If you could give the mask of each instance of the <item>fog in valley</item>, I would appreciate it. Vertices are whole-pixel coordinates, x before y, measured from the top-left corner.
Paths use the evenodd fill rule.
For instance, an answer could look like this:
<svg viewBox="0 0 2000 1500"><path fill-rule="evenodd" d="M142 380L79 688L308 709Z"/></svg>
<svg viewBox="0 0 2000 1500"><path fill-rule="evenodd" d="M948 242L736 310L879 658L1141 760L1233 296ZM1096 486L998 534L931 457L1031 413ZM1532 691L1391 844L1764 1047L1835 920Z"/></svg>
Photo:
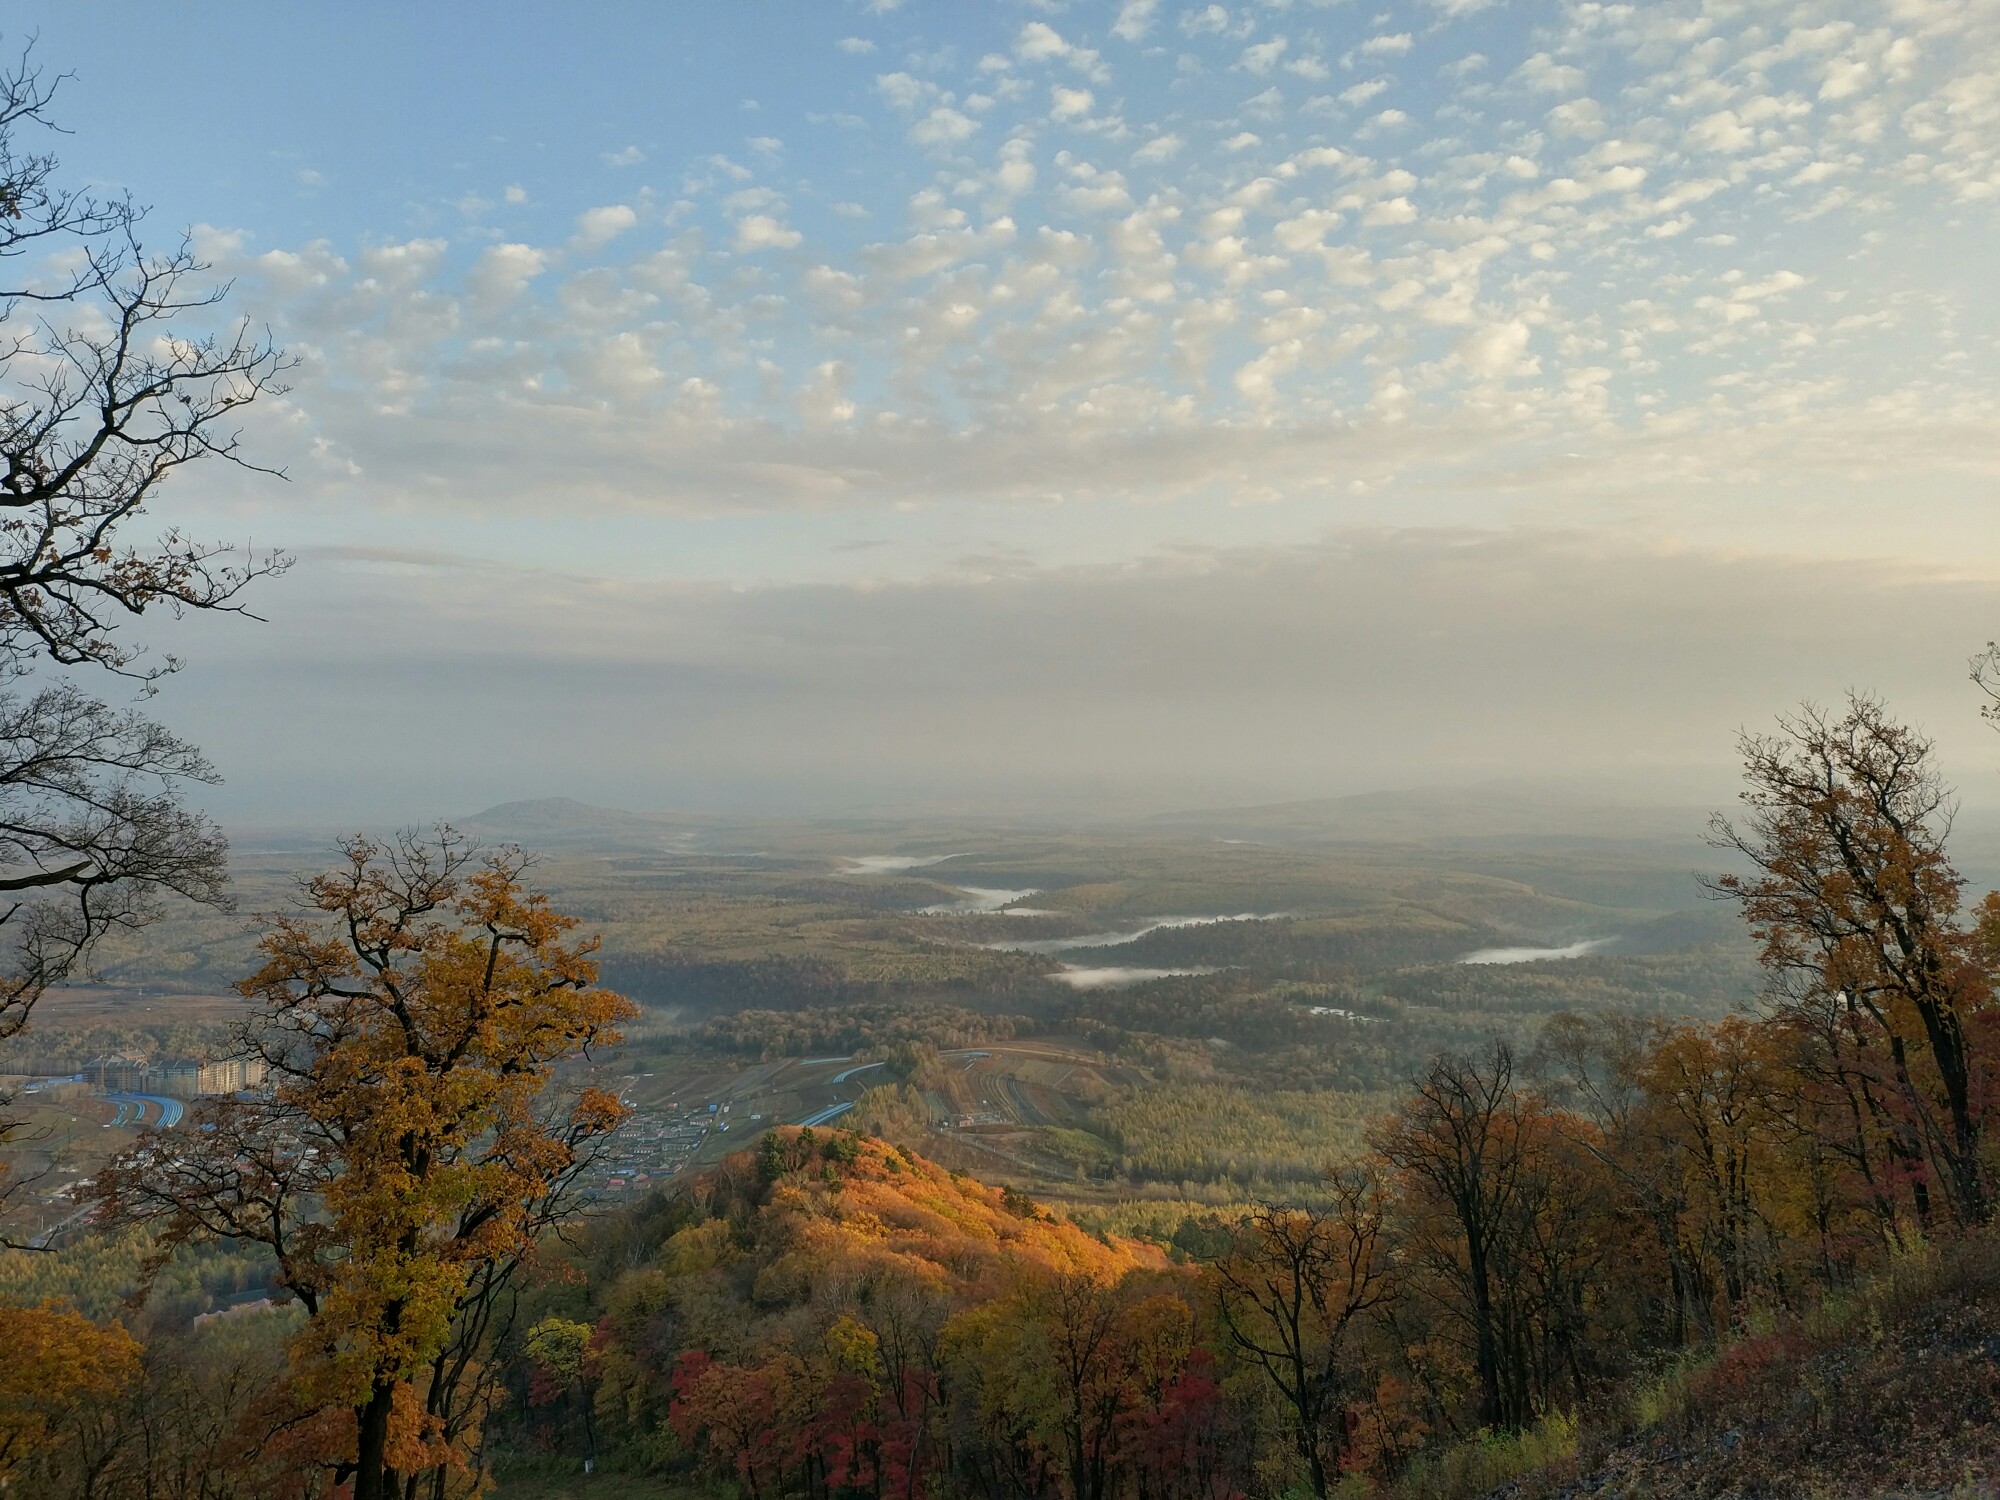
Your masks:
<svg viewBox="0 0 2000 1500"><path fill-rule="evenodd" d="M19 2L0 15L0 1497L47 1500L1762 1500L2000 1496L2000 0L769 0L705 5Z"/></svg>
<svg viewBox="0 0 2000 1500"><path fill-rule="evenodd" d="M159 708L229 768L215 805L252 825L460 817L492 802L555 795L620 807L812 814L895 808L1091 818L1508 779L1577 784L1584 799L1716 804L1734 794L1734 737L1807 698L1834 703L1848 687L1879 691L1938 738L1946 764L1973 804L2000 802L2000 740L1982 725L1965 662L2000 616L2000 586L1929 567L1652 550L1576 533L1374 532L1287 551L1221 548L1118 568L1032 569L870 587L645 585L425 559L311 555L259 604L268 626L204 621L185 632L190 663Z"/></svg>

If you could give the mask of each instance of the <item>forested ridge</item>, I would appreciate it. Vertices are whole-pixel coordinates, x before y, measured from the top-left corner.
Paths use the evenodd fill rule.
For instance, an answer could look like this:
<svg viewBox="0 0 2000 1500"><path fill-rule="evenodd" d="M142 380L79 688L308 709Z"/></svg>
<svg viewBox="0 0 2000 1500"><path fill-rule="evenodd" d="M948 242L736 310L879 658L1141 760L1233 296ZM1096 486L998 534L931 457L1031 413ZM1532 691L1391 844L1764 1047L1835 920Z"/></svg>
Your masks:
<svg viewBox="0 0 2000 1500"><path fill-rule="evenodd" d="M1326 1027L1357 1043L1474 994L1486 976L1422 967L1381 983L1197 974L1040 1016L883 1001L717 1018L702 1046L876 1053L890 1069L842 1129L779 1127L668 1193L579 1219L568 1187L629 1111L614 1095L560 1080L557 1062L616 1038L635 1008L598 984L592 944L525 883L521 855L479 852L451 833L384 846L357 839L263 940L263 965L240 988L263 1021L236 1032L275 1072L272 1093L197 1105L194 1132L141 1139L90 1186L110 1236L53 1257L13 1256L0 1331L34 1355L0 1388L0 1470L20 1494L139 1497L179 1473L202 1496L453 1496L592 1466L606 1483L732 1487L754 1500L880 1497L1473 1496L1505 1482L1521 1492L1844 1493L1987 1474L2000 1393L1984 1351L2000 1338L1994 1067L2000 1043L2000 895L1969 900L1944 843L1949 802L1924 741L1861 698L1839 719L1810 712L1745 745L1749 793L1713 836L1738 862L1711 887L1755 933L1765 983L1759 1003L1718 1020L1674 1019L1643 1003L1679 982L1675 959L1649 959L1623 1005L1561 1008L1572 980L1542 969L1492 979L1542 1015L1533 1027L1435 1051L1393 1089L1274 1088L1287 1056L1322 1056ZM1044 1147L1090 1181L1115 1173L1213 1189L1207 1205L1061 1206L939 1166L904 1143L944 1065L939 1052L1053 1025L1159 1055L1163 1087L1102 1086L1086 1129L1046 1128ZM189 1323L261 1292L281 1309ZM1241 1039L1221 1052L1195 1039L1215 1027Z"/></svg>
<svg viewBox="0 0 2000 1500"><path fill-rule="evenodd" d="M1873 672L1979 609L1980 545L1935 465L1902 463L1900 564L1841 562L1875 476L1928 446L1964 481L1981 404L1959 257L1902 255L1878 309L1840 273L1896 248L1882 228L1843 245L1842 220L1993 202L1993 7L1897 4L1885 24L1585 4L1560 20L1473 0L1347 12L1344 38L1293 6L925 7L873 0L740 35L749 7L626 7L605 21L317 32L283 8L79 7L80 74L43 64L30 26L0 71L0 1500L1756 1500L2000 1495L2000 895L1971 884L1935 745L1862 691L1740 737L1741 800L1701 830L1659 775L1639 808L1491 785L1142 817L1181 787L1276 795L1481 766L1700 765L1704 717L1766 673ZM632 815L559 797L313 846L277 827L230 842L205 805L222 769L173 727L207 720L217 753L279 817L520 795L519 775L711 811ZM293 557L203 530L250 528L288 465L312 546L304 607L264 602ZM173 619L275 627L176 703ZM119 184L189 136L206 144L164 188L170 234ZM1404 525L1494 482L1516 500L1469 528ZM90 174L68 185L62 114L89 75ZM345 45L381 87L328 129ZM1664 547L1649 514L1755 516ZM197 54L258 130L215 127ZM2000 644L1969 664L2000 728ZM1316 513L1395 524L1306 538ZM1871 393L1857 360L1917 375Z"/></svg>

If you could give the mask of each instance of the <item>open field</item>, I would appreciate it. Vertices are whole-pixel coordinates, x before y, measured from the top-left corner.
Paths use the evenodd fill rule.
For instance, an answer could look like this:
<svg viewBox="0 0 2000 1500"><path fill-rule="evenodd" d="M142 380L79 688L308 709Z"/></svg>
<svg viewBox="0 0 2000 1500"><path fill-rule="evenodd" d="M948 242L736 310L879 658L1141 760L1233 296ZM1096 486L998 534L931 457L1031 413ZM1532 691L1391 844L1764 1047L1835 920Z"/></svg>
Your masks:
<svg viewBox="0 0 2000 1500"><path fill-rule="evenodd" d="M629 814L556 800L491 809L466 825L482 841L536 847L538 880L601 941L604 978L644 1006L627 1042L584 1069L639 1111L591 1175L601 1198L639 1193L743 1148L772 1123L858 1123L948 1163L1081 1204L1307 1191L1319 1164L1357 1148L1364 1121L1425 1056L1501 1033L1525 1039L1554 1011L1604 1006L1674 1015L1716 1015L1754 999L1749 947L1728 913L1702 903L1693 872L1710 862L1693 815L1658 810L1548 836L1519 834L1456 803L1390 816L1381 808L1228 811L1194 819L1062 832L997 822L895 819L781 823ZM235 851L236 911L186 914L107 946L96 982L49 995L27 1034L0 1048L0 1071L63 1075L114 1049L154 1056L220 1055L250 1008L230 988L254 963L255 912L276 910L329 852L328 840L286 835L244 840ZM101 1099L38 1104L39 1137L16 1144L15 1166L66 1185L130 1133L131 1113ZM1462 963L1478 949L1578 949L1581 957L1507 965ZM43 1195L33 1221L59 1220L65 1199Z"/></svg>
<svg viewBox="0 0 2000 1500"><path fill-rule="evenodd" d="M1004 989L1057 966L998 946L1129 930L1163 918L1245 913L1292 924L1280 946L1295 956L1363 966L1448 959L1488 943L1604 936L1701 904L1692 872L1713 862L1691 815L1681 838L1351 840L1296 827L1288 841L1257 841L1144 826L1055 833L991 822L959 825L914 819L769 823L627 815L559 801L493 808L465 825L486 842L515 841L542 852L538 878L604 939L607 965L663 1003L700 1004L737 998L716 972L749 965L798 983ZM325 861L331 840L292 836L241 842L233 855L237 913L185 915L106 948L103 973L115 987L220 996L247 970L257 914L285 904L299 877ZM1247 934L1212 933L1220 945Z"/></svg>

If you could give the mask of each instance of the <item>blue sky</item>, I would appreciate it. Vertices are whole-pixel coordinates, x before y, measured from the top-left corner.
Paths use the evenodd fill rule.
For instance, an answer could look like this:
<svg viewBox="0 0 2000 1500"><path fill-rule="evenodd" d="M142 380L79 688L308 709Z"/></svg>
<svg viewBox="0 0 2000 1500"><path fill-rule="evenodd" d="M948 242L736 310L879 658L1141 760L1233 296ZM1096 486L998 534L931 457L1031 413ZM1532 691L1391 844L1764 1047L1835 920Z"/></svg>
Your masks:
<svg viewBox="0 0 2000 1500"><path fill-rule="evenodd" d="M162 232L183 228L302 362L296 388L251 433L291 482L188 484L187 523L290 543L302 556L255 645L217 636L230 676L190 681L187 715L226 726L243 681L336 684L369 661L425 716L428 766L461 720L438 685L482 652L505 651L564 682L602 672L585 712L610 746L588 762L553 739L490 785L573 777L641 802L812 783L824 801L897 776L948 792L972 744L1033 775L1113 774L1158 695L1111 710L1166 661L1189 662L1172 601L1240 589L1208 622L1213 694L1303 636L1319 644L1285 672L1252 672L1259 709L1323 750L1249 755L1216 723L1147 773L1160 788L1300 792L1525 768L1720 764L1730 728L1758 710L1867 679L1956 724L1968 630L2000 565L1995 209L2000 202L2000 8L1992 0L1312 3L874 3L859 4L50 7L32 20L44 61L78 74L62 104L68 169L149 202ZM1412 639L1496 637L1489 611L1573 588L1578 568L1631 582L1516 646L1482 733L1427 725ZM899 611L916 639L959 640L961 679L1006 654L1089 705L1096 729L1013 744L1020 726L1077 722L1061 693L916 699L882 622ZM787 740L817 690L863 714L933 748L884 766L863 747L745 771L744 738ZM1633 665L1576 646L1636 631L1655 678L1706 661L1671 711L1628 687ZM1310 663L1381 661L1365 692ZM1384 585L1409 618L1342 612ZM437 769L407 782L411 802L461 784ZM262 765L292 754L267 736L242 750ZM803 688L795 663L844 641ZM1449 582L1465 556L1485 559L1473 589ZM1083 641L1048 622L1098 619Z"/></svg>

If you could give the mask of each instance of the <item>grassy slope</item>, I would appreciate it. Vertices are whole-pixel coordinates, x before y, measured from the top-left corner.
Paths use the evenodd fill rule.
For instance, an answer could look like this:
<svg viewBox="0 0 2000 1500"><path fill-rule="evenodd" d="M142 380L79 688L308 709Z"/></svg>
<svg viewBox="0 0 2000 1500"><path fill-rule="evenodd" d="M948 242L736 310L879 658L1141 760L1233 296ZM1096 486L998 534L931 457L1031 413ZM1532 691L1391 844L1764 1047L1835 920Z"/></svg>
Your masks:
<svg viewBox="0 0 2000 1500"><path fill-rule="evenodd" d="M1398 1500L1454 1500L1480 1494L1519 1500L1642 1500L1722 1500L1793 1500L1901 1496L1989 1496L2000 1492L2000 1245L1984 1239L1902 1264L1894 1272L1794 1323L1741 1338L1712 1358L1674 1373L1639 1395L1627 1423L1585 1430L1572 1452L1493 1487L1509 1464L1499 1444L1473 1451L1404 1487Z"/></svg>

